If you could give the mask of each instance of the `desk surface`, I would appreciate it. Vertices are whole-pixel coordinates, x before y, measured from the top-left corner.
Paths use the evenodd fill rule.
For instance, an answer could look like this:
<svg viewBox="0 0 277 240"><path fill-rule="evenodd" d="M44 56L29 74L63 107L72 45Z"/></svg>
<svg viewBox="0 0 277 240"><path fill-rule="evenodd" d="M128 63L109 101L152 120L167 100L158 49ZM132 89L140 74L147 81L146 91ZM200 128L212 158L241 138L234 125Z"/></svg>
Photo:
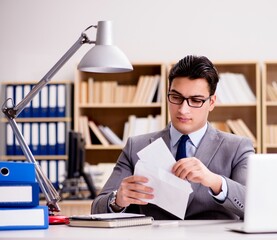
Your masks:
<svg viewBox="0 0 277 240"><path fill-rule="evenodd" d="M237 223L233 221L200 221L155 221L154 225L141 226L111 229L70 227L65 225L52 225L46 230L31 230L9 231L0 231L0 239L11 239L15 240L20 239L26 239L30 240L35 239L57 239L55 240L70 239L80 240L84 239L105 240L122 240L126 239L131 240L154 240L152 239L166 240L173 239L171 240L202 239L221 240L262 239L277 239L277 234L243 234L230 231L227 228ZM160 226L155 226L155 224L160 224Z"/></svg>

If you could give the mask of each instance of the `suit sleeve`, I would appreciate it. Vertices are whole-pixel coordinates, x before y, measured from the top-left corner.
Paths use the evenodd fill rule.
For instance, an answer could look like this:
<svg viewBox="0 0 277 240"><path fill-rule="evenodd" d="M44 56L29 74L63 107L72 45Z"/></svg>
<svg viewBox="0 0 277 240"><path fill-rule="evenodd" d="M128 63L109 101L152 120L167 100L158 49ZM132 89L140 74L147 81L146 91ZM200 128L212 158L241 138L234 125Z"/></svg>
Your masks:
<svg viewBox="0 0 277 240"><path fill-rule="evenodd" d="M245 183L246 185L247 163L247 159L250 154L254 154L253 144L250 139L242 138L239 144L235 145L238 149L233 149L236 153L232 163L232 172L230 177L222 176L225 178L227 185L227 189L228 189L226 198L224 202L218 204L222 204L222 206L239 216L241 218L243 218L244 214L245 190L246 190Z"/></svg>
<svg viewBox="0 0 277 240"><path fill-rule="evenodd" d="M132 148L132 140L133 139L129 138L124 148L119 157L111 175L102 190L100 194L95 198L93 202L91 211L93 214L104 213L108 213L109 211L108 204L109 198L113 191L118 189L123 179L131 175L133 175L134 169L134 161L137 161L136 155L132 155L134 151Z"/></svg>

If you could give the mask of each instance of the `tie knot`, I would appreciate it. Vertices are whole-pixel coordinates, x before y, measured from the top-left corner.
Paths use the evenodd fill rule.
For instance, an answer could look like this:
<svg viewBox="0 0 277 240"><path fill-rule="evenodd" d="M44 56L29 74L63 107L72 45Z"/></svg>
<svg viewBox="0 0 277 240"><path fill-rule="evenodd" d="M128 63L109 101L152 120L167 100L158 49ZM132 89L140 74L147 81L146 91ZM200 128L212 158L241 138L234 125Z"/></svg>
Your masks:
<svg viewBox="0 0 277 240"><path fill-rule="evenodd" d="M182 142L186 142L189 138L189 136L187 135L183 135L181 136L179 141Z"/></svg>

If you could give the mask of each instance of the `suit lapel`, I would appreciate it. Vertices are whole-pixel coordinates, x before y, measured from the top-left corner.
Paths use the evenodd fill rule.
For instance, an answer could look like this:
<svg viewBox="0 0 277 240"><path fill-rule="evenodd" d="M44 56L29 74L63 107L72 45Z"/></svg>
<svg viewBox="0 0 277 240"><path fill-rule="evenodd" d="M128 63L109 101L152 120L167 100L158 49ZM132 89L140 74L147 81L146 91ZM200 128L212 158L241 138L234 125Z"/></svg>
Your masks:
<svg viewBox="0 0 277 240"><path fill-rule="evenodd" d="M151 143L161 137L164 141L168 148L170 149L170 139L169 124L167 127L156 135L150 138L150 143Z"/></svg>
<svg viewBox="0 0 277 240"><path fill-rule="evenodd" d="M198 159L208 168L214 156L218 150L220 145L221 145L222 140L223 139L218 136L217 131L208 124L208 127L206 132L201 141L197 150L196 149L195 157ZM191 188L192 186L193 191L191 194L188 202L188 206L192 201L194 197L199 189L201 185L202 184L195 183L191 183Z"/></svg>

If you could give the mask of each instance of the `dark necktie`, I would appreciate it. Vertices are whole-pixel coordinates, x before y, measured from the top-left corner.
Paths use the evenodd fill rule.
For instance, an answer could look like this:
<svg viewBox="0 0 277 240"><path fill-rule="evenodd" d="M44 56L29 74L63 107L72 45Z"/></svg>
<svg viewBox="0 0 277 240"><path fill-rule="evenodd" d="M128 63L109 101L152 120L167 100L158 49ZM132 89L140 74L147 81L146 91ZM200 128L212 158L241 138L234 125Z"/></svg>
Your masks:
<svg viewBox="0 0 277 240"><path fill-rule="evenodd" d="M176 161L177 161L182 158L186 158L187 157L186 154L186 142L189 138L189 136L187 135L182 135L182 137L180 138L177 150L176 157Z"/></svg>

